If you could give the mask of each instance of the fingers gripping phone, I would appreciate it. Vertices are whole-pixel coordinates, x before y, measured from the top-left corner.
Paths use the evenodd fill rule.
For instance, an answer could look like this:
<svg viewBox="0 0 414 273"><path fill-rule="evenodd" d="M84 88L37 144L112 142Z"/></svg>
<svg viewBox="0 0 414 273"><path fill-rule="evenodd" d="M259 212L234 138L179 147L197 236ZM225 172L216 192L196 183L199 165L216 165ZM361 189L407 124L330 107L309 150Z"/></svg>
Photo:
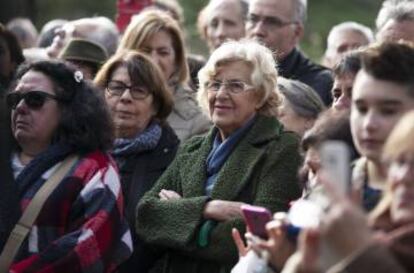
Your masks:
<svg viewBox="0 0 414 273"><path fill-rule="evenodd" d="M267 209L263 207L248 205L242 205L241 208L244 218L246 224L251 233L261 238L266 239L267 237L266 224L272 219L272 215L270 211Z"/></svg>

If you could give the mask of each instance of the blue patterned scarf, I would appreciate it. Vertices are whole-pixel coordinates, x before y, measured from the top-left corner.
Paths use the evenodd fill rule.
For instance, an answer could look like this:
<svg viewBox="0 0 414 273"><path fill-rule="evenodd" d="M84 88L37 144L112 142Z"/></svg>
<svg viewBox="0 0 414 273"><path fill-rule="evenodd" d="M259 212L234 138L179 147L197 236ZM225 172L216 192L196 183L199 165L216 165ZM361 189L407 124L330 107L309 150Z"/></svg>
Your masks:
<svg viewBox="0 0 414 273"><path fill-rule="evenodd" d="M133 138L119 138L115 139L113 152L111 153L115 156L124 156L145 151L148 151L153 149L157 146L159 141L161 137L162 131L161 126L154 120L145 130L137 135Z"/></svg>
<svg viewBox="0 0 414 273"><path fill-rule="evenodd" d="M250 129L253 125L256 119L256 116L247 121L242 127L238 129L234 132L224 141L221 140L220 134L218 129L213 143L213 146L208 156L206 161L207 173L207 180L205 186L205 191L207 196L211 196L211 193L217 179L218 174L220 170L239 142L243 137Z"/></svg>

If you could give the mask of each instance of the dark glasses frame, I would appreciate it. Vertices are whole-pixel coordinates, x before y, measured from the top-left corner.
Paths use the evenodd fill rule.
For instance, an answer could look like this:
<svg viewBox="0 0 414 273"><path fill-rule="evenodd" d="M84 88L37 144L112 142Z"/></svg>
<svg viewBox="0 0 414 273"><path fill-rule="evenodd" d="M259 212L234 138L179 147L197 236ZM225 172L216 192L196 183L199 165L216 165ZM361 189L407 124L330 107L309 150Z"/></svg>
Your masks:
<svg viewBox="0 0 414 273"><path fill-rule="evenodd" d="M148 97L151 93L149 90L143 87L139 86L128 85L121 81L113 80L112 80L107 83L106 89L108 93L114 96L122 96L126 90L129 90L131 97L135 100L143 100Z"/></svg>
<svg viewBox="0 0 414 273"><path fill-rule="evenodd" d="M47 99L53 99L59 102L59 98L56 96L43 91L34 90L32 91L24 92L24 93L16 91L10 93L6 95L6 102L9 108L14 109L16 109L17 105L23 100L28 107L32 109L39 109L43 106Z"/></svg>

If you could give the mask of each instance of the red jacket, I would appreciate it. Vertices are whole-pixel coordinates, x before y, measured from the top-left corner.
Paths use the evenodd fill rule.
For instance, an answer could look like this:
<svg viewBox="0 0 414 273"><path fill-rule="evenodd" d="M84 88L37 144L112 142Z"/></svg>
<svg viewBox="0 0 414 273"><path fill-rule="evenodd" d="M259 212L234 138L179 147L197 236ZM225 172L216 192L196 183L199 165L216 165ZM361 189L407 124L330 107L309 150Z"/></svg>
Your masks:
<svg viewBox="0 0 414 273"><path fill-rule="evenodd" d="M11 268L11 272L42 272L46 273L83 272L112 272L131 255L132 247L131 237L127 223L123 215L123 200L119 177L115 164L108 155L100 152L95 152L81 158L65 177L47 199L27 238L20 248L19 252ZM23 210L43 183L51 174L50 170L57 165L54 165L42 175L22 193L21 206Z"/></svg>
<svg viewBox="0 0 414 273"><path fill-rule="evenodd" d="M118 12L117 14L116 23L120 32L123 33L130 21L132 16L138 13L143 9L151 4L152 0L117 0L117 8Z"/></svg>

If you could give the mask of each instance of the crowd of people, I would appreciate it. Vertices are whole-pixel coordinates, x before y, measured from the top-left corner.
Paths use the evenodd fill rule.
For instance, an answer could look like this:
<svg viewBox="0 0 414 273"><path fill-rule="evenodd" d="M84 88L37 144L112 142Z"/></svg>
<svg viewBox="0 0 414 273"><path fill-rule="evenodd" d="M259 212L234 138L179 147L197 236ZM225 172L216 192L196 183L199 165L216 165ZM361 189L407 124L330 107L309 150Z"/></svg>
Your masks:
<svg viewBox="0 0 414 273"><path fill-rule="evenodd" d="M333 26L327 38L325 53L319 65L298 48L306 26L308 2L303 0L210 0L199 13L197 25L201 37L209 47L209 56L190 55L186 43L182 8L176 0L154 0L152 4L133 16L126 28L119 29L110 18L90 17L70 21L58 19L47 22L39 33L29 19L17 18L0 27L0 190L0 272L98 272L233 273L414 272L414 81L414 0L384 0L375 22L375 31L357 22L346 21ZM344 172L334 173L328 168L324 147L327 143L344 144L349 155ZM265 209L275 215L266 222L246 220L246 205L253 205L256 210ZM256 234L255 224L267 234ZM345 158L345 154L336 154L336 158Z"/></svg>

